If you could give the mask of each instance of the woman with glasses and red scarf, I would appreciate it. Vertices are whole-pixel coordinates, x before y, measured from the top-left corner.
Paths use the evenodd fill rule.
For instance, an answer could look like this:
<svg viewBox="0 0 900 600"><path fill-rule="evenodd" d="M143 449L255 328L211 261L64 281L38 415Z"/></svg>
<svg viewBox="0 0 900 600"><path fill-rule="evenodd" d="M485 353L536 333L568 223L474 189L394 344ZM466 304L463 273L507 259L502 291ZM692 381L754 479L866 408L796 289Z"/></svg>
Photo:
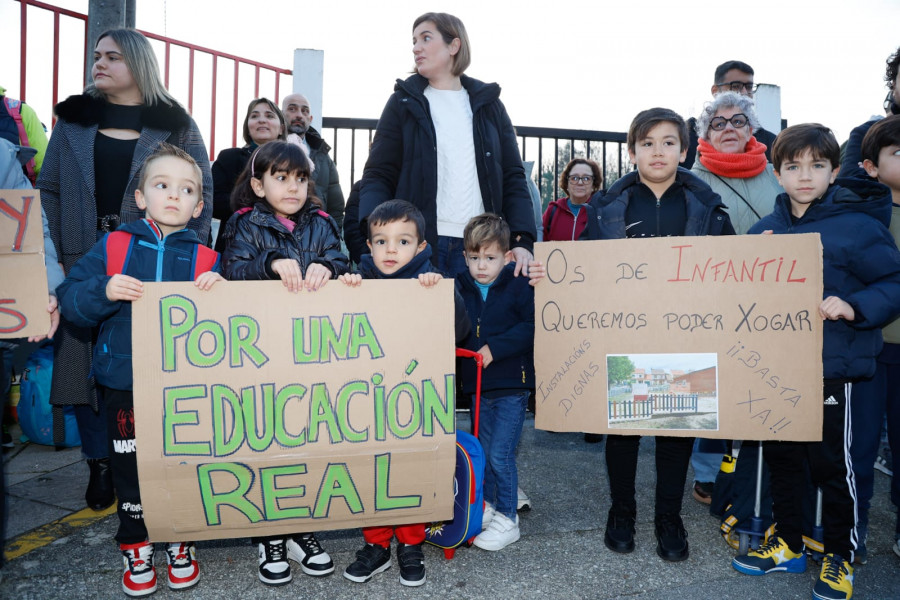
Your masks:
<svg viewBox="0 0 900 600"><path fill-rule="evenodd" d="M743 234L762 217L772 212L776 196L783 191L774 174L773 168L766 158L766 146L758 141L753 135L760 127L752 98L730 91L716 95L714 100L706 105L697 120L696 130L699 137L698 148L698 158L691 171L705 182L723 199L736 233Z"/></svg>

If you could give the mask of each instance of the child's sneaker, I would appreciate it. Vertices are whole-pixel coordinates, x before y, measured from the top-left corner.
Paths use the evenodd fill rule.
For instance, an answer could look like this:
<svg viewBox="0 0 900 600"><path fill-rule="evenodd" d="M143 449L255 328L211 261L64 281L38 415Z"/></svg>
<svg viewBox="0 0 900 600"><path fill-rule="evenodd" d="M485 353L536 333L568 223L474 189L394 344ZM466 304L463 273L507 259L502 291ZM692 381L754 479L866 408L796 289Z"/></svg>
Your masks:
<svg viewBox="0 0 900 600"><path fill-rule="evenodd" d="M290 564L287 559L286 541L283 537L261 541L258 545L259 556L258 561L258 573L260 581L266 585L277 586L289 583L292 579Z"/></svg>
<svg viewBox="0 0 900 600"><path fill-rule="evenodd" d="M356 552L356 560L347 567L343 574L345 578L358 583L364 583L370 580L373 576L386 570L391 567L391 555L389 547L383 547L379 545L367 543L362 549Z"/></svg>
<svg viewBox="0 0 900 600"><path fill-rule="evenodd" d="M515 542L520 539L520 530L518 524L518 516L513 520L501 513L495 512L494 517L488 525L474 540L473 544L481 549L491 551L498 551Z"/></svg>
<svg viewBox="0 0 900 600"><path fill-rule="evenodd" d="M413 545L409 545L400 543L397 547L397 561L399 565L400 573L400 583L405 586L415 587L423 585L426 579L424 557L424 555L421 544Z"/></svg>
<svg viewBox="0 0 900 600"><path fill-rule="evenodd" d="M199 582L200 576L199 565L196 559L196 551L193 542L167 543L165 551L167 560L168 587L174 590L190 588Z"/></svg>
<svg viewBox="0 0 900 600"><path fill-rule="evenodd" d="M139 597L154 593L157 588L157 577L153 562L154 549L151 543L146 541L134 544L121 544L119 549L123 552L124 570L122 581L122 588L126 595L133 597Z"/></svg>
<svg viewBox="0 0 900 600"><path fill-rule="evenodd" d="M489 503L485 501L484 504L482 523L482 531L487 528L494 516L496 512L494 507Z"/></svg>
<svg viewBox="0 0 900 600"><path fill-rule="evenodd" d="M780 537L774 536L756 550L751 550L746 554L735 557L732 561L733 568L742 573L750 575L764 575L772 572L781 571L792 573L803 573L806 569L807 558L805 552L794 553Z"/></svg>
<svg viewBox="0 0 900 600"><path fill-rule="evenodd" d="M689 546L687 540L687 533L679 514L662 514L655 517L655 533L657 540L657 546L656 551L659 557L666 561L675 562L686 560L689 556Z"/></svg>
<svg viewBox="0 0 900 600"><path fill-rule="evenodd" d="M329 555L322 547L313 533L305 533L288 538L286 546L288 558L300 564L302 571L311 576L324 576L333 573L335 569L334 563Z"/></svg>
<svg viewBox="0 0 900 600"><path fill-rule="evenodd" d="M823 559L822 566L819 578L814 587L812 597L817 600L846 600L851 598L853 591L853 567L839 555L827 554Z"/></svg>
<svg viewBox="0 0 900 600"><path fill-rule="evenodd" d="M526 512L532 510L532 505L529 498L521 488L517 486L517 511L522 512Z"/></svg>

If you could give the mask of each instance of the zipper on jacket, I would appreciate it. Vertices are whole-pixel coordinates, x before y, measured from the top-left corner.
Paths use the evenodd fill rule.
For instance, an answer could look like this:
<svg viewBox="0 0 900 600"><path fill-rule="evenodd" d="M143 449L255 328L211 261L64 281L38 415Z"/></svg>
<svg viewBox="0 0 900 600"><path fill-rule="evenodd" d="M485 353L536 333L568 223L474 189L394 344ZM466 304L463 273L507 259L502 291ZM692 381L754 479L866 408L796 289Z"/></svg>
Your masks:
<svg viewBox="0 0 900 600"><path fill-rule="evenodd" d="M661 202L660 198L656 198L656 237L660 237L661 233L660 232L660 214Z"/></svg>
<svg viewBox="0 0 900 600"><path fill-rule="evenodd" d="M163 261L165 249L165 237L159 240L157 247L157 259L156 274L155 281L158 282L164 281L162 280L163 270Z"/></svg>

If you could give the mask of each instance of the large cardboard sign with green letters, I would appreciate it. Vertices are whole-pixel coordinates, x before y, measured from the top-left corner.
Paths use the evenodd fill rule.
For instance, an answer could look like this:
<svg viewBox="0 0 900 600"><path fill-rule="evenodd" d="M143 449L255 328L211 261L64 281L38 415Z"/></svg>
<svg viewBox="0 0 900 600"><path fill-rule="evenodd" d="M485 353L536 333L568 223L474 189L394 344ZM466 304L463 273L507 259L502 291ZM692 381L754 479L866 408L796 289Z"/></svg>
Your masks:
<svg viewBox="0 0 900 600"><path fill-rule="evenodd" d="M455 452L455 367L453 329L453 284L449 279L428 290L413 281L366 281L354 289L333 280L317 292L290 293L278 282L218 282L210 292L199 292L191 283L146 284L144 297L133 305L135 425L142 503L148 530L153 541L211 539L444 520L452 517Z"/></svg>

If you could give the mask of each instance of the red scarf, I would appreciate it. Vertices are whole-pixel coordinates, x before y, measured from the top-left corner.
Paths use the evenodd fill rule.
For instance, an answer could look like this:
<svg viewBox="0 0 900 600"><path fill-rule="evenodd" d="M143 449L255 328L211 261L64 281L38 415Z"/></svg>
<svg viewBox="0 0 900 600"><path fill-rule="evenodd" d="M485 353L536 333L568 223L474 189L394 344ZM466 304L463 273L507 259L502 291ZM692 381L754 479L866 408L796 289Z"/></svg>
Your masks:
<svg viewBox="0 0 900 600"><path fill-rule="evenodd" d="M743 153L732 154L719 152L708 142L702 139L698 140L699 162L711 172L719 176L740 179L753 177L763 172L766 168L767 160L765 154L766 146L758 141L752 135Z"/></svg>

